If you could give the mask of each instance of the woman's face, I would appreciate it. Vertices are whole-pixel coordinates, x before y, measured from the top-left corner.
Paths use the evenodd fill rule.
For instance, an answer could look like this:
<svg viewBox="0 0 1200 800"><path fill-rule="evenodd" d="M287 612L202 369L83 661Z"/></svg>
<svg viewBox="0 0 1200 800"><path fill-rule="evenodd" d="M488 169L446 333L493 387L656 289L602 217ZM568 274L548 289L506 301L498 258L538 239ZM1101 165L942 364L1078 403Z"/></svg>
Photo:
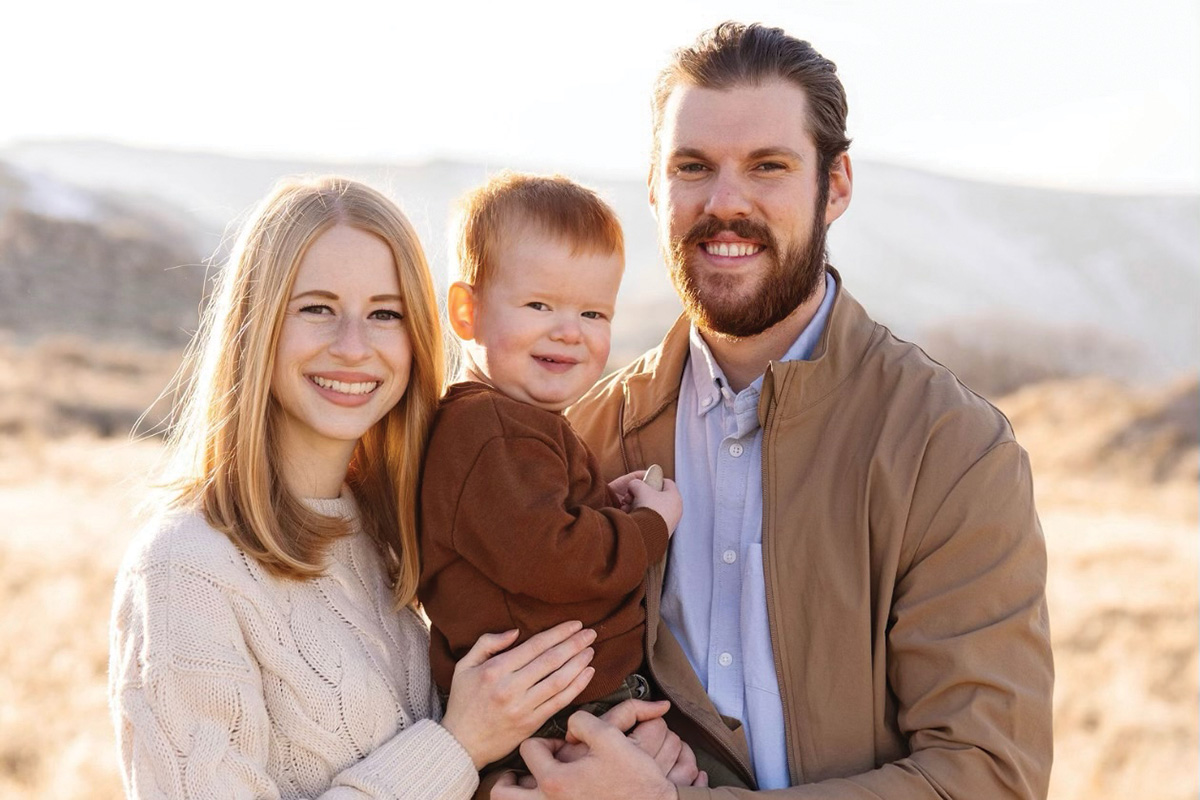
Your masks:
<svg viewBox="0 0 1200 800"><path fill-rule="evenodd" d="M311 465L324 458L349 459L357 440L401 400L410 376L411 346L405 320L397 269L390 247L376 235L340 223L314 240L299 265L291 296L287 300L270 389L281 410L280 435L286 456L300 465L311 459Z"/></svg>

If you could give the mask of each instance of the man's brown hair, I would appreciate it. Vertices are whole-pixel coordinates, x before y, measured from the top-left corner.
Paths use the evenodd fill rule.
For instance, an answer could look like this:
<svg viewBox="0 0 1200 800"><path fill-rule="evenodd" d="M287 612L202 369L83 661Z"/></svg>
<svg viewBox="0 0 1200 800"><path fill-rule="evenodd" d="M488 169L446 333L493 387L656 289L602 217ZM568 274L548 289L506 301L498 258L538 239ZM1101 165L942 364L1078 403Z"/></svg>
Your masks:
<svg viewBox="0 0 1200 800"><path fill-rule="evenodd" d="M593 191L561 175L537 175L503 171L461 198L452 234L452 239L458 265L458 278L479 289L495 269L496 253L509 236L530 230L561 240L571 246L573 253L595 252L624 254L624 240L620 222L612 208Z"/></svg>
<svg viewBox="0 0 1200 800"><path fill-rule="evenodd" d="M851 142L845 132L848 107L844 88L836 73L836 65L816 51L809 43L790 36L779 28L728 21L702 33L691 46L678 49L656 80L652 99L653 141L651 168L652 179L659 165L664 108L672 91L682 83L712 89L724 89L743 84L758 84L781 77L805 91L808 102L808 127L817 148L822 186L827 186L829 171L837 155L847 150Z"/></svg>

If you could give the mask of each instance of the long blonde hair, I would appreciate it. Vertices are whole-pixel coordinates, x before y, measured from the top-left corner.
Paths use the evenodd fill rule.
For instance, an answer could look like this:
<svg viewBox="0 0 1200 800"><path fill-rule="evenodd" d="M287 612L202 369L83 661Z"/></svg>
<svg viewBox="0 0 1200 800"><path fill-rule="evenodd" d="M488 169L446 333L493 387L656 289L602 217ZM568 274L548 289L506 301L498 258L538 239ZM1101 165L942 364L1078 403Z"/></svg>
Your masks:
<svg viewBox="0 0 1200 800"><path fill-rule="evenodd" d="M355 446L347 479L357 499L364 528L377 543L394 583L397 606L413 602L419 575L417 523L418 482L429 427L444 380L443 340L430 271L415 231L398 207L384 195L354 180L332 177L284 180L260 204L243 227L185 358L187 381L181 412L169 438L168 498L173 507L200 507L210 522L274 575L301 579L322 574L325 549L332 537L345 533L345 522L317 514L288 492L279 473L278 408L269 386L285 307L301 260L313 241L332 226L342 223L376 235L391 248L397 269L412 355L410 380L402 398Z"/></svg>

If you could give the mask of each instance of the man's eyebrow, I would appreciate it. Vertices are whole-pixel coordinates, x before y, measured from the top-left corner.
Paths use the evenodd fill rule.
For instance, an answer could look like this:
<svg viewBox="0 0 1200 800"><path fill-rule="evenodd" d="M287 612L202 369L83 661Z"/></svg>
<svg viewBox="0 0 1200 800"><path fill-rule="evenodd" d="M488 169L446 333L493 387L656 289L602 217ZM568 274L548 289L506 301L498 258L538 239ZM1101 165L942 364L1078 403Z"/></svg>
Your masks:
<svg viewBox="0 0 1200 800"><path fill-rule="evenodd" d="M804 160L800 153L790 148L779 146L773 146L756 149L749 154L750 160L772 157L782 157L802 161Z"/></svg>
<svg viewBox="0 0 1200 800"><path fill-rule="evenodd" d="M670 159L683 158L706 159L707 157L703 151L697 148L687 147L681 147L672 151L669 155Z"/></svg>

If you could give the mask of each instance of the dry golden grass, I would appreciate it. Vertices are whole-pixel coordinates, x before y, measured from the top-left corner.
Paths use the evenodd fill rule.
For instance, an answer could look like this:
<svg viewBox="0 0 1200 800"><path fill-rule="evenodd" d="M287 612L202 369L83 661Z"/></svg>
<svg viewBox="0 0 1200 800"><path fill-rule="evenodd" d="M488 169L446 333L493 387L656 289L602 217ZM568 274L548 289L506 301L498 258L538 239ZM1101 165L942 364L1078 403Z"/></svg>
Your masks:
<svg viewBox="0 0 1200 800"><path fill-rule="evenodd" d="M1155 393L1134 393L1105 382L1085 381L1030 387L1000 402L1032 456L1050 563L1048 590L1058 677L1055 700L1056 763L1050 792L1053 800L1113 800L1133 797L1196 800L1198 791L1198 659L1197 454L1194 429L1187 431L1195 380ZM0 795L9 798L120 798L117 756L106 704L107 630L113 575L134 528L135 507L145 494L145 479L161 453L160 443L98 436L95 430L124 430L165 384L174 366L173 355L103 350L95 354L83 343L59 343L36 351L0 346L0 368L14 378L0 394L0 581L0 698Z"/></svg>

